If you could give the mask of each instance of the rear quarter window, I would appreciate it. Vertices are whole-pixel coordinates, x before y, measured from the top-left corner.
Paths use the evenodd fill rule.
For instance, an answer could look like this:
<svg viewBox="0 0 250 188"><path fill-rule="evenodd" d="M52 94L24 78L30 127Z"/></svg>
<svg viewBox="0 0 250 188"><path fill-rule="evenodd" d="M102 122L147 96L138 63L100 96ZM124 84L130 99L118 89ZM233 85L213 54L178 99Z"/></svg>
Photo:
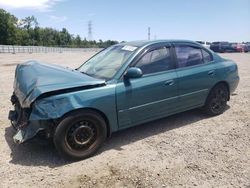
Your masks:
<svg viewBox="0 0 250 188"><path fill-rule="evenodd" d="M211 62L213 59L212 55L208 52L206 50L202 49L203 60L205 64L206 63Z"/></svg>

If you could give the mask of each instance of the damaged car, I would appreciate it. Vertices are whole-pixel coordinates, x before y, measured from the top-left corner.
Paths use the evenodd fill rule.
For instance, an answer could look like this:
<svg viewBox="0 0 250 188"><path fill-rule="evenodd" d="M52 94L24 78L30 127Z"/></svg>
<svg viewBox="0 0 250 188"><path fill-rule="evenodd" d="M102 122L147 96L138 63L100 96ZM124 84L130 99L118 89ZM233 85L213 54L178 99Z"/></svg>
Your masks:
<svg viewBox="0 0 250 188"><path fill-rule="evenodd" d="M154 41L140 41L117 44L99 52L76 69L67 68L55 65L32 61L17 65L15 73L14 90L11 101L15 108L8 113L12 125L16 130L14 137L14 142L20 144L42 135L44 138L51 139L59 153L66 158L75 159L82 159L92 156L113 132L178 113L196 108L200 108L209 115L219 115L225 111L227 103L238 84L239 80L237 64L230 60L225 59L196 42L180 40L158 40Z"/></svg>

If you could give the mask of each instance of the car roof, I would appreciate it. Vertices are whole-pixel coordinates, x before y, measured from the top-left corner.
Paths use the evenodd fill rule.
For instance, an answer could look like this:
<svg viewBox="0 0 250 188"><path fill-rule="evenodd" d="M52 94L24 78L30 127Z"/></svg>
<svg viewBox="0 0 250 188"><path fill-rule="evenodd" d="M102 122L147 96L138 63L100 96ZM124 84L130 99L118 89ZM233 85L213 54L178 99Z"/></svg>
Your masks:
<svg viewBox="0 0 250 188"><path fill-rule="evenodd" d="M166 42L164 43L178 43L182 42L183 43L187 43L198 44L198 43L193 41L187 40L178 40L170 39L172 40L168 39L170 40L144 40L138 41L124 42L120 44L125 45L126 45L138 47L142 47L154 44Z"/></svg>

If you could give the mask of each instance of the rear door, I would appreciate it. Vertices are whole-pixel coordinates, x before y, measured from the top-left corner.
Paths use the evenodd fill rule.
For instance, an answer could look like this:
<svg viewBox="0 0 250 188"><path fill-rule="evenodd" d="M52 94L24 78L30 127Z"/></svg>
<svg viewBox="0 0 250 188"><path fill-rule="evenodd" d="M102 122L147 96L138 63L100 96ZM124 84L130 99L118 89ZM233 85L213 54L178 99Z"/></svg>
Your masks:
<svg viewBox="0 0 250 188"><path fill-rule="evenodd" d="M142 56L138 61L134 62L132 66L140 68L144 75L140 78L131 79L127 80L122 79L117 85L116 91L117 97L117 106L119 126L122 127L127 127L144 122L162 117L167 115L174 111L178 100L178 95L176 82L177 76L175 69L174 61L172 55L170 45L165 44L157 47L152 47L145 53Z"/></svg>
<svg viewBox="0 0 250 188"><path fill-rule="evenodd" d="M216 82L215 75L215 69L213 61L212 56L208 50L197 45L187 44L183 43L183 44L178 43L173 45L175 50L177 65L177 70L176 68L178 79L178 89L180 100L180 105L181 110L185 110L197 107L204 105L207 96L210 89Z"/></svg>

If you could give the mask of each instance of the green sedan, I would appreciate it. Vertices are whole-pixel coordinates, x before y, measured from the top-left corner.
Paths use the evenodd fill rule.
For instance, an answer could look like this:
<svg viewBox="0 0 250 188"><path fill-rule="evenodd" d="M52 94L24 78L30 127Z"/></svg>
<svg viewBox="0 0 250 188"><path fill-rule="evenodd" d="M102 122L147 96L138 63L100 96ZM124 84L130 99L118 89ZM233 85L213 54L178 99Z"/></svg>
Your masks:
<svg viewBox="0 0 250 188"><path fill-rule="evenodd" d="M52 139L58 152L64 157L72 159L82 159L92 156L100 147L108 136L109 138L113 132L178 113L196 108L200 108L206 113L212 116L218 115L224 112L227 102L239 83L239 78L237 66L233 61L225 59L196 42L180 40L158 40L154 41L140 41L117 44L101 51L84 63L78 69L72 69L54 65L31 61L18 65L15 72L14 91L11 99L14 109L9 112L9 116L12 126L17 130L13 138L16 143L20 144L39 136Z"/></svg>

